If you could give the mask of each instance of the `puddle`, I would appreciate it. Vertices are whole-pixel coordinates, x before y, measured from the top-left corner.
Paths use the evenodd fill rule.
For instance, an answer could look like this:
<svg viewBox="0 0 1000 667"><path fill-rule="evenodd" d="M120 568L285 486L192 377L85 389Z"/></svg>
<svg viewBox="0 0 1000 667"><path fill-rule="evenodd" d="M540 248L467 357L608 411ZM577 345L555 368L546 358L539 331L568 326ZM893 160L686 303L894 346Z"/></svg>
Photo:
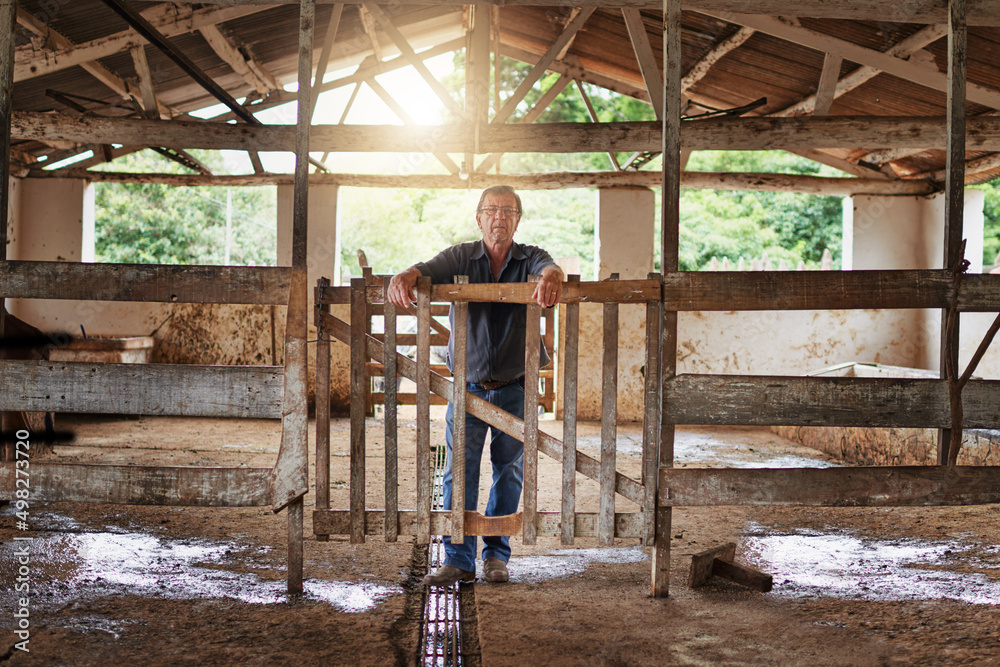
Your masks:
<svg viewBox="0 0 1000 667"><path fill-rule="evenodd" d="M552 579L583 573L591 563L634 563L649 559L648 555L643 552L639 546L625 548L585 549L569 549L553 551L546 555L513 557L508 564L511 581L521 583L537 583Z"/></svg>
<svg viewBox="0 0 1000 667"><path fill-rule="evenodd" d="M133 595L179 600L228 598L252 604L278 604L287 602L286 581L280 574L276 580L267 580L252 572L235 572L225 569L231 558L247 561L248 547L234 543L221 543L204 540L171 540L140 533L91 532L74 534L34 534L30 542L0 544L0 581L13 581L14 574L6 565L17 562L13 550L30 543L34 589L39 600L56 605L80 598ZM388 597L402 592L401 588L383 586L369 582L338 582L313 579L305 581L303 598L325 602L340 611L355 613L371 609Z"/></svg>
<svg viewBox="0 0 1000 667"><path fill-rule="evenodd" d="M983 548L958 541L938 542L911 539L877 540L859 537L847 532L800 531L793 533L775 534L753 523L743 545L743 559L751 566L771 574L774 581L773 595L796 598L823 597L877 601L897 601L949 599L975 604L1000 605L1000 579L983 572L1000 569L1000 547ZM955 572L959 568L978 571Z"/></svg>

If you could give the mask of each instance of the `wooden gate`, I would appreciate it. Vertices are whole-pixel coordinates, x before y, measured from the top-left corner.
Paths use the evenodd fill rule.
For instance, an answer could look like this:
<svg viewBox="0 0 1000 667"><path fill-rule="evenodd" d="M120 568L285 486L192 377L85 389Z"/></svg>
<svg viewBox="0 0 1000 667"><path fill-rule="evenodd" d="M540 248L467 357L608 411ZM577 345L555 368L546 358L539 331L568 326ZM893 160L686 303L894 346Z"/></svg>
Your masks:
<svg viewBox="0 0 1000 667"><path fill-rule="evenodd" d="M419 543L428 543L433 535L449 535L458 542L466 535L520 534L525 544L534 544L537 536L559 536L564 544L572 544L575 536L598 537L600 544L612 544L615 537L634 537L646 544L653 543L659 427L659 375L655 372L646 373L642 479L635 480L619 472L616 467L618 314L619 303L647 304L647 369L659 369L660 278L652 275L648 280L582 283L575 277L565 284L562 302L567 304L566 344L560 364L564 378L564 429L561 441L538 429L539 392L526 390L523 421L469 392L454 389L465 386L465 346L468 302L524 303L527 309L525 388L538 387L541 309L531 298L534 285L527 283L433 285L424 277L417 284L416 362L396 352L399 341L395 333L396 308L385 299L386 281L354 279L350 288L334 288L322 279L316 291L316 318L319 337L317 360L317 493L314 530L320 540L332 534L349 534L353 543L364 541L366 535L381 534L391 542L399 535L415 535ZM445 511L432 511L432 486L429 397L433 394L453 403L455 442L462 442L466 412L524 442L524 481L522 511L509 517L490 517L458 507ZM383 365L387 377L404 376L417 383L416 507L400 509L397 492L399 487L395 382L385 382L385 483L383 509L366 508L364 371L370 359ZM602 446L599 459L576 450L576 396L580 302L604 303ZM329 346L333 337L351 346L351 389L350 508L330 509ZM432 303L450 303L455 309L454 381L432 371L429 363ZM537 470L539 452L563 463L561 508L545 511L537 506ZM597 514L576 511L575 473L600 483L600 506ZM455 497L464 498L464 449L454 448L453 471ZM386 318L384 341L368 334L370 313L380 307ZM350 303L350 323L330 315L329 305ZM616 512L615 501L619 494L640 506L640 512Z"/></svg>

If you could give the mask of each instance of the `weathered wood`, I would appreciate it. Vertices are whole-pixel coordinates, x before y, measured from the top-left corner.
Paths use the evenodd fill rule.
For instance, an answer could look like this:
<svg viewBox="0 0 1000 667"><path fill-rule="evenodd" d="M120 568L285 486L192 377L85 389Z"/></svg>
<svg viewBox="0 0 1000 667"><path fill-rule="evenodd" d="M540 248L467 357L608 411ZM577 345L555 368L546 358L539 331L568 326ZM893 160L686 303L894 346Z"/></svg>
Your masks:
<svg viewBox="0 0 1000 667"><path fill-rule="evenodd" d="M599 543L603 545L613 545L613 525L615 505L614 478L616 468L617 426L618 354L618 303L606 302L603 307L603 336L601 420L600 499L600 518ZM614 273L610 275L609 281L617 281L620 274Z"/></svg>
<svg viewBox="0 0 1000 667"><path fill-rule="evenodd" d="M945 270L880 270L876 271L745 272L675 272L664 274L664 308L677 311L700 310L802 310L859 309L947 308L953 288L952 272ZM1000 276L983 274L964 276L957 297L957 306L960 311L1000 311Z"/></svg>
<svg viewBox="0 0 1000 667"><path fill-rule="evenodd" d="M507 183L520 190L534 190L613 186L660 187L661 173L652 171L623 170L621 171L549 172L537 174L472 174L468 180L449 174L419 174L397 175L333 173L314 173L309 176L310 184L328 184L349 187L436 189L457 189L482 188ZM681 176L681 187L685 189L709 189L790 192L835 196L850 196L858 194L889 195L923 195L937 192L934 184L922 179L898 180L878 180L874 178L843 178L771 173L730 173L685 171ZM162 184L176 186L206 186L231 187L291 184L293 177L289 174L274 173L234 175L168 174L96 171L75 167L56 170L29 169L28 178L79 178L94 182L118 182ZM985 158L975 164L978 171L992 169L989 159ZM926 177L932 180L942 180L944 171L927 173Z"/></svg>
<svg viewBox="0 0 1000 667"><path fill-rule="evenodd" d="M454 391L452 399L452 503L451 509L452 513L452 544L464 544L464 533L465 509L466 487L466 391ZM454 386L461 388L466 388L467 366L468 302L455 302L454 307L454 355L453 368ZM455 282L459 284L468 284L468 276L455 276Z"/></svg>
<svg viewBox="0 0 1000 667"><path fill-rule="evenodd" d="M640 121L608 123L491 124L477 137L470 122L442 126L316 125L310 133L310 151L456 153L477 150L481 152L549 152L566 153L620 151L657 151L662 147L662 129L658 122ZM947 138L943 119L934 117L807 116L786 118L752 117L698 120L682 123L681 144L688 150L800 150L864 146L911 148L944 148ZM121 143L128 145L156 144L188 149L291 151L293 147L294 127L275 125L251 127L218 122L172 121L168 123L139 119L88 117L15 111L12 120L12 137L19 140L64 141L88 144ZM968 119L967 149L983 151L1000 151L1000 117L979 116Z"/></svg>
<svg viewBox="0 0 1000 667"><path fill-rule="evenodd" d="M705 550L693 555L689 573L689 586L693 588L706 584L713 574L713 564L716 559L721 559L731 561L735 558L736 543L729 543Z"/></svg>
<svg viewBox="0 0 1000 667"><path fill-rule="evenodd" d="M424 545L430 542L431 528L430 521L433 473L431 466L429 397L431 390L431 379L429 353L431 283L429 277L422 276L418 279L416 288L417 296L418 330L417 361L411 368L412 373L408 376L417 383L417 434L416 438L417 492L417 542ZM405 370L407 365L400 363L404 357L397 355L397 363ZM352 338L360 348L360 339ZM445 398L453 399L453 395ZM460 448L465 443L459 443Z"/></svg>
<svg viewBox="0 0 1000 667"><path fill-rule="evenodd" d="M830 506L933 506L990 504L1000 502L1000 467L889 466L885 467L801 468L776 469L686 468L660 469L659 503L668 506L775 505Z"/></svg>
<svg viewBox="0 0 1000 667"><path fill-rule="evenodd" d="M359 543L364 541L365 486L366 475L365 390L366 378L364 370L366 355L361 345L351 345L350 386L351 399L350 414L351 425L350 456L350 489L351 543ZM364 340L366 319L365 284L364 278L353 278L351 282L352 301L351 306L351 328L352 340Z"/></svg>
<svg viewBox="0 0 1000 667"><path fill-rule="evenodd" d="M771 591L773 587L773 579L771 575L732 561L715 558L712 564L712 574L751 589L766 593Z"/></svg>
<svg viewBox="0 0 1000 667"><path fill-rule="evenodd" d="M945 428L952 424L947 380L887 378L747 376L723 375L681 375L664 382L663 421L671 424L788 425ZM966 428L997 428L1000 424L1000 381L970 381L962 393Z"/></svg>
<svg viewBox="0 0 1000 667"><path fill-rule="evenodd" d="M474 394L470 394L467 398L468 404L468 412L494 427L503 431L518 439L523 439L523 421L496 407ZM641 484L616 471L615 480L616 492L636 503L641 505L643 495ZM539 435L539 451L559 462L562 458L562 442L540 430ZM577 471L590 479L598 479L599 462L594 458L577 451ZM432 392L450 401L453 393L453 386L450 380L435 373L430 373L430 385ZM330 316L324 320L331 333L341 341L350 344L350 326L334 317ZM402 376L413 379L417 376L417 363L402 355L397 355L397 363ZM367 352L370 358L379 358L383 353L384 345L370 336L367 340Z"/></svg>
<svg viewBox="0 0 1000 667"><path fill-rule="evenodd" d="M576 457L577 433L576 429L578 393L579 319L579 303L571 303L565 305L565 324L566 328L560 366L563 377L563 445L561 524L561 542L570 545L574 543L574 533L576 509ZM579 283L580 275L571 275L567 277L567 283Z"/></svg>
<svg viewBox="0 0 1000 667"><path fill-rule="evenodd" d="M114 504L192 506L268 506L271 502L269 488L270 468L238 468L64 464L31 461L29 502L89 502ZM15 462L0 463L0 499L14 502L19 479L24 482L24 474L18 475Z"/></svg>
<svg viewBox="0 0 1000 667"><path fill-rule="evenodd" d="M301 595L303 591L304 535L304 499L301 495L287 506L288 533L287 579L287 592L292 595Z"/></svg>
<svg viewBox="0 0 1000 667"><path fill-rule="evenodd" d="M517 534L521 531L522 513L500 517L486 517L478 513L466 512L465 535L474 536L505 534ZM349 512L344 510L316 510L313 515L314 528L329 534L347 534L349 530ZM618 513L615 518L615 538L640 538L642 530L642 516L637 513ZM560 514L556 512L537 512L536 519L538 524L537 535L543 537L558 537L560 533ZM580 537L597 537L598 513L577 513L575 517L574 533ZM411 536L417 534L417 512L413 510L400 510L397 533L402 536ZM438 510L431 513L431 531L436 535L449 535L451 527L451 516L448 510ZM366 535L382 535L384 514L381 510L368 510L366 514Z"/></svg>
<svg viewBox="0 0 1000 667"><path fill-rule="evenodd" d="M940 0L918 0L902 3L891 0L871 0L862 4L852 0L800 0L796 3L794 15L798 16L912 23L941 23L947 20L947 9ZM684 9L698 12L711 11L741 11L749 14L788 15L787 0L686 0L683 4ZM1000 2L996 0L968 0L968 20L970 25L997 25L1000 21ZM538 6L553 7L608 6L604 0L505 0L504 6ZM658 0L618 0L614 6L661 11L664 4ZM207 0L201 4L214 5L255 5L265 0ZM466 0L440 0L436 4L449 6L466 4ZM401 6L426 4L426 0L397 0ZM267 0L267 5L296 4L298 0ZM344 0L318 0L318 4L336 4ZM186 4L187 0L165 0L173 3ZM363 3L367 0L350 0L347 4Z"/></svg>
<svg viewBox="0 0 1000 667"><path fill-rule="evenodd" d="M0 292L9 298L30 298L154 302L252 304L287 304L291 270L284 267L187 266L23 261L0 261Z"/></svg>
<svg viewBox="0 0 1000 667"><path fill-rule="evenodd" d="M826 53L824 63L817 89L813 112L814 116L828 116L834 99L841 67L844 59L836 53Z"/></svg>
<svg viewBox="0 0 1000 667"><path fill-rule="evenodd" d="M537 528L538 441L539 437L538 418L538 393L540 354L540 334L541 308L536 302L526 305L526 315L524 397L523 477L523 519L522 540L525 545L532 545L536 544ZM537 287L538 276L530 276L527 287Z"/></svg>
<svg viewBox="0 0 1000 667"><path fill-rule="evenodd" d="M659 281L650 280L608 281L572 284L564 283L560 303L599 302L637 303L660 300ZM532 294L534 289L532 283L477 283L464 286L450 285L435 285L432 290L433 301L447 302L456 301L485 302L492 301L529 304L533 302Z"/></svg>
<svg viewBox="0 0 1000 667"><path fill-rule="evenodd" d="M384 321L384 351L383 360L384 394L382 398L383 409L385 470L384 475L385 509L384 533L386 541L393 542L397 540L398 512L398 459L397 402L396 333L397 324L396 315L396 307L387 300L383 311ZM383 281L383 289L388 291L389 281Z"/></svg>
<svg viewBox="0 0 1000 667"><path fill-rule="evenodd" d="M647 91L657 119L663 119L663 97L660 93L663 87L657 60L651 47L648 34L639 9L625 7L621 10L643 79Z"/></svg>
<svg viewBox="0 0 1000 667"><path fill-rule="evenodd" d="M11 172L11 121L13 106L13 83L12 70L15 36L15 28L16 4L15 0L0 0L0 261L6 260L9 217L10 213L9 196ZM0 288L0 336L3 335L3 314L5 291Z"/></svg>
<svg viewBox="0 0 1000 667"><path fill-rule="evenodd" d="M6 379L0 385L0 409L20 411L86 412L111 414L207 416L254 418L277 418L281 416L283 368L277 367L251 366L212 366L157 364L103 364L97 363L2 360L0 364L0 375Z"/></svg>
<svg viewBox="0 0 1000 667"><path fill-rule="evenodd" d="M653 546L655 539L656 484L659 459L659 441L660 437L662 397L660 335L662 320L661 303L649 302L646 308L646 353L644 387L642 482L644 493L643 509L645 532L642 543ZM649 278L658 280L660 275L650 273Z"/></svg>
<svg viewBox="0 0 1000 667"><path fill-rule="evenodd" d="M315 505L316 509L329 509L330 505L330 398L331 364L330 336L323 330L321 313L330 313L330 306L317 303L315 307L317 336L315 396L316 432L316 460L315 464L316 496ZM330 283L329 278L321 277L318 282L317 292ZM317 541L328 541L328 535L317 534Z"/></svg>

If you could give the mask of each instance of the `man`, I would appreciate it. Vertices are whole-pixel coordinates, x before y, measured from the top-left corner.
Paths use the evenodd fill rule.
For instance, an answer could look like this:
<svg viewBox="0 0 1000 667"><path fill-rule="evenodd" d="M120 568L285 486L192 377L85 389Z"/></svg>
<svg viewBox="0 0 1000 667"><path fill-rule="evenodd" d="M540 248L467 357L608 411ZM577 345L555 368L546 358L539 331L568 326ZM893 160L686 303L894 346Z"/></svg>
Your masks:
<svg viewBox="0 0 1000 667"><path fill-rule="evenodd" d="M546 251L535 246L517 244L512 240L522 215L521 199L510 186L493 186L482 193L475 217L483 239L451 246L427 262L419 263L391 278L387 300L399 307L409 306L414 301L414 288L420 275L429 276L435 284L452 283L455 275L467 275L470 283L526 282L529 275L541 275L532 297L543 308L558 304L565 276ZM523 419L526 310L525 305L494 303L470 303L468 311L467 390ZM522 488L523 470L523 443L494 429L490 445L493 480L485 515L500 516L516 513ZM425 586L445 586L475 579L477 538L469 535L460 546L445 538L446 564L422 579ZM479 469L489 425L467 413L465 452L465 510L474 510L478 507ZM487 582L507 582L507 565L510 555L509 537L483 537L483 572ZM452 447L453 406L449 403L446 421L447 460L443 482L445 510L452 507ZM453 342L449 344L448 367L452 368L454 357ZM547 355L543 347L541 364L547 363Z"/></svg>

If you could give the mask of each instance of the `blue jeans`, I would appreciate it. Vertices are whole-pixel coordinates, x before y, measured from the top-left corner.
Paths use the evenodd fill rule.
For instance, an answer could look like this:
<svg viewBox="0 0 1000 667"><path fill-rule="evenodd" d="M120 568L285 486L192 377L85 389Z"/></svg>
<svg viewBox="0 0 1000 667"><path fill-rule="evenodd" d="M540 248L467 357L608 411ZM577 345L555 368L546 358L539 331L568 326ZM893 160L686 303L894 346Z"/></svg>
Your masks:
<svg viewBox="0 0 1000 667"><path fill-rule="evenodd" d="M522 488L523 474L523 443L511 436L493 429L490 444L490 458L492 465L492 482L485 516L502 516L517 513ZM478 504L480 466L489 425L468 413L466 418L465 467L465 510L477 510ZM521 380L495 390L485 390L474 384L467 384L469 391L519 418L523 418L524 402L524 386ZM449 537L444 538L446 554L445 563L467 571L474 571L478 542L476 536L466 536L462 545L452 544ZM452 493L453 405L449 403L446 417L447 425L446 432L447 452L446 467L443 479L444 509L452 509ZM508 562L511 552L508 536L485 536L482 559L495 558Z"/></svg>

